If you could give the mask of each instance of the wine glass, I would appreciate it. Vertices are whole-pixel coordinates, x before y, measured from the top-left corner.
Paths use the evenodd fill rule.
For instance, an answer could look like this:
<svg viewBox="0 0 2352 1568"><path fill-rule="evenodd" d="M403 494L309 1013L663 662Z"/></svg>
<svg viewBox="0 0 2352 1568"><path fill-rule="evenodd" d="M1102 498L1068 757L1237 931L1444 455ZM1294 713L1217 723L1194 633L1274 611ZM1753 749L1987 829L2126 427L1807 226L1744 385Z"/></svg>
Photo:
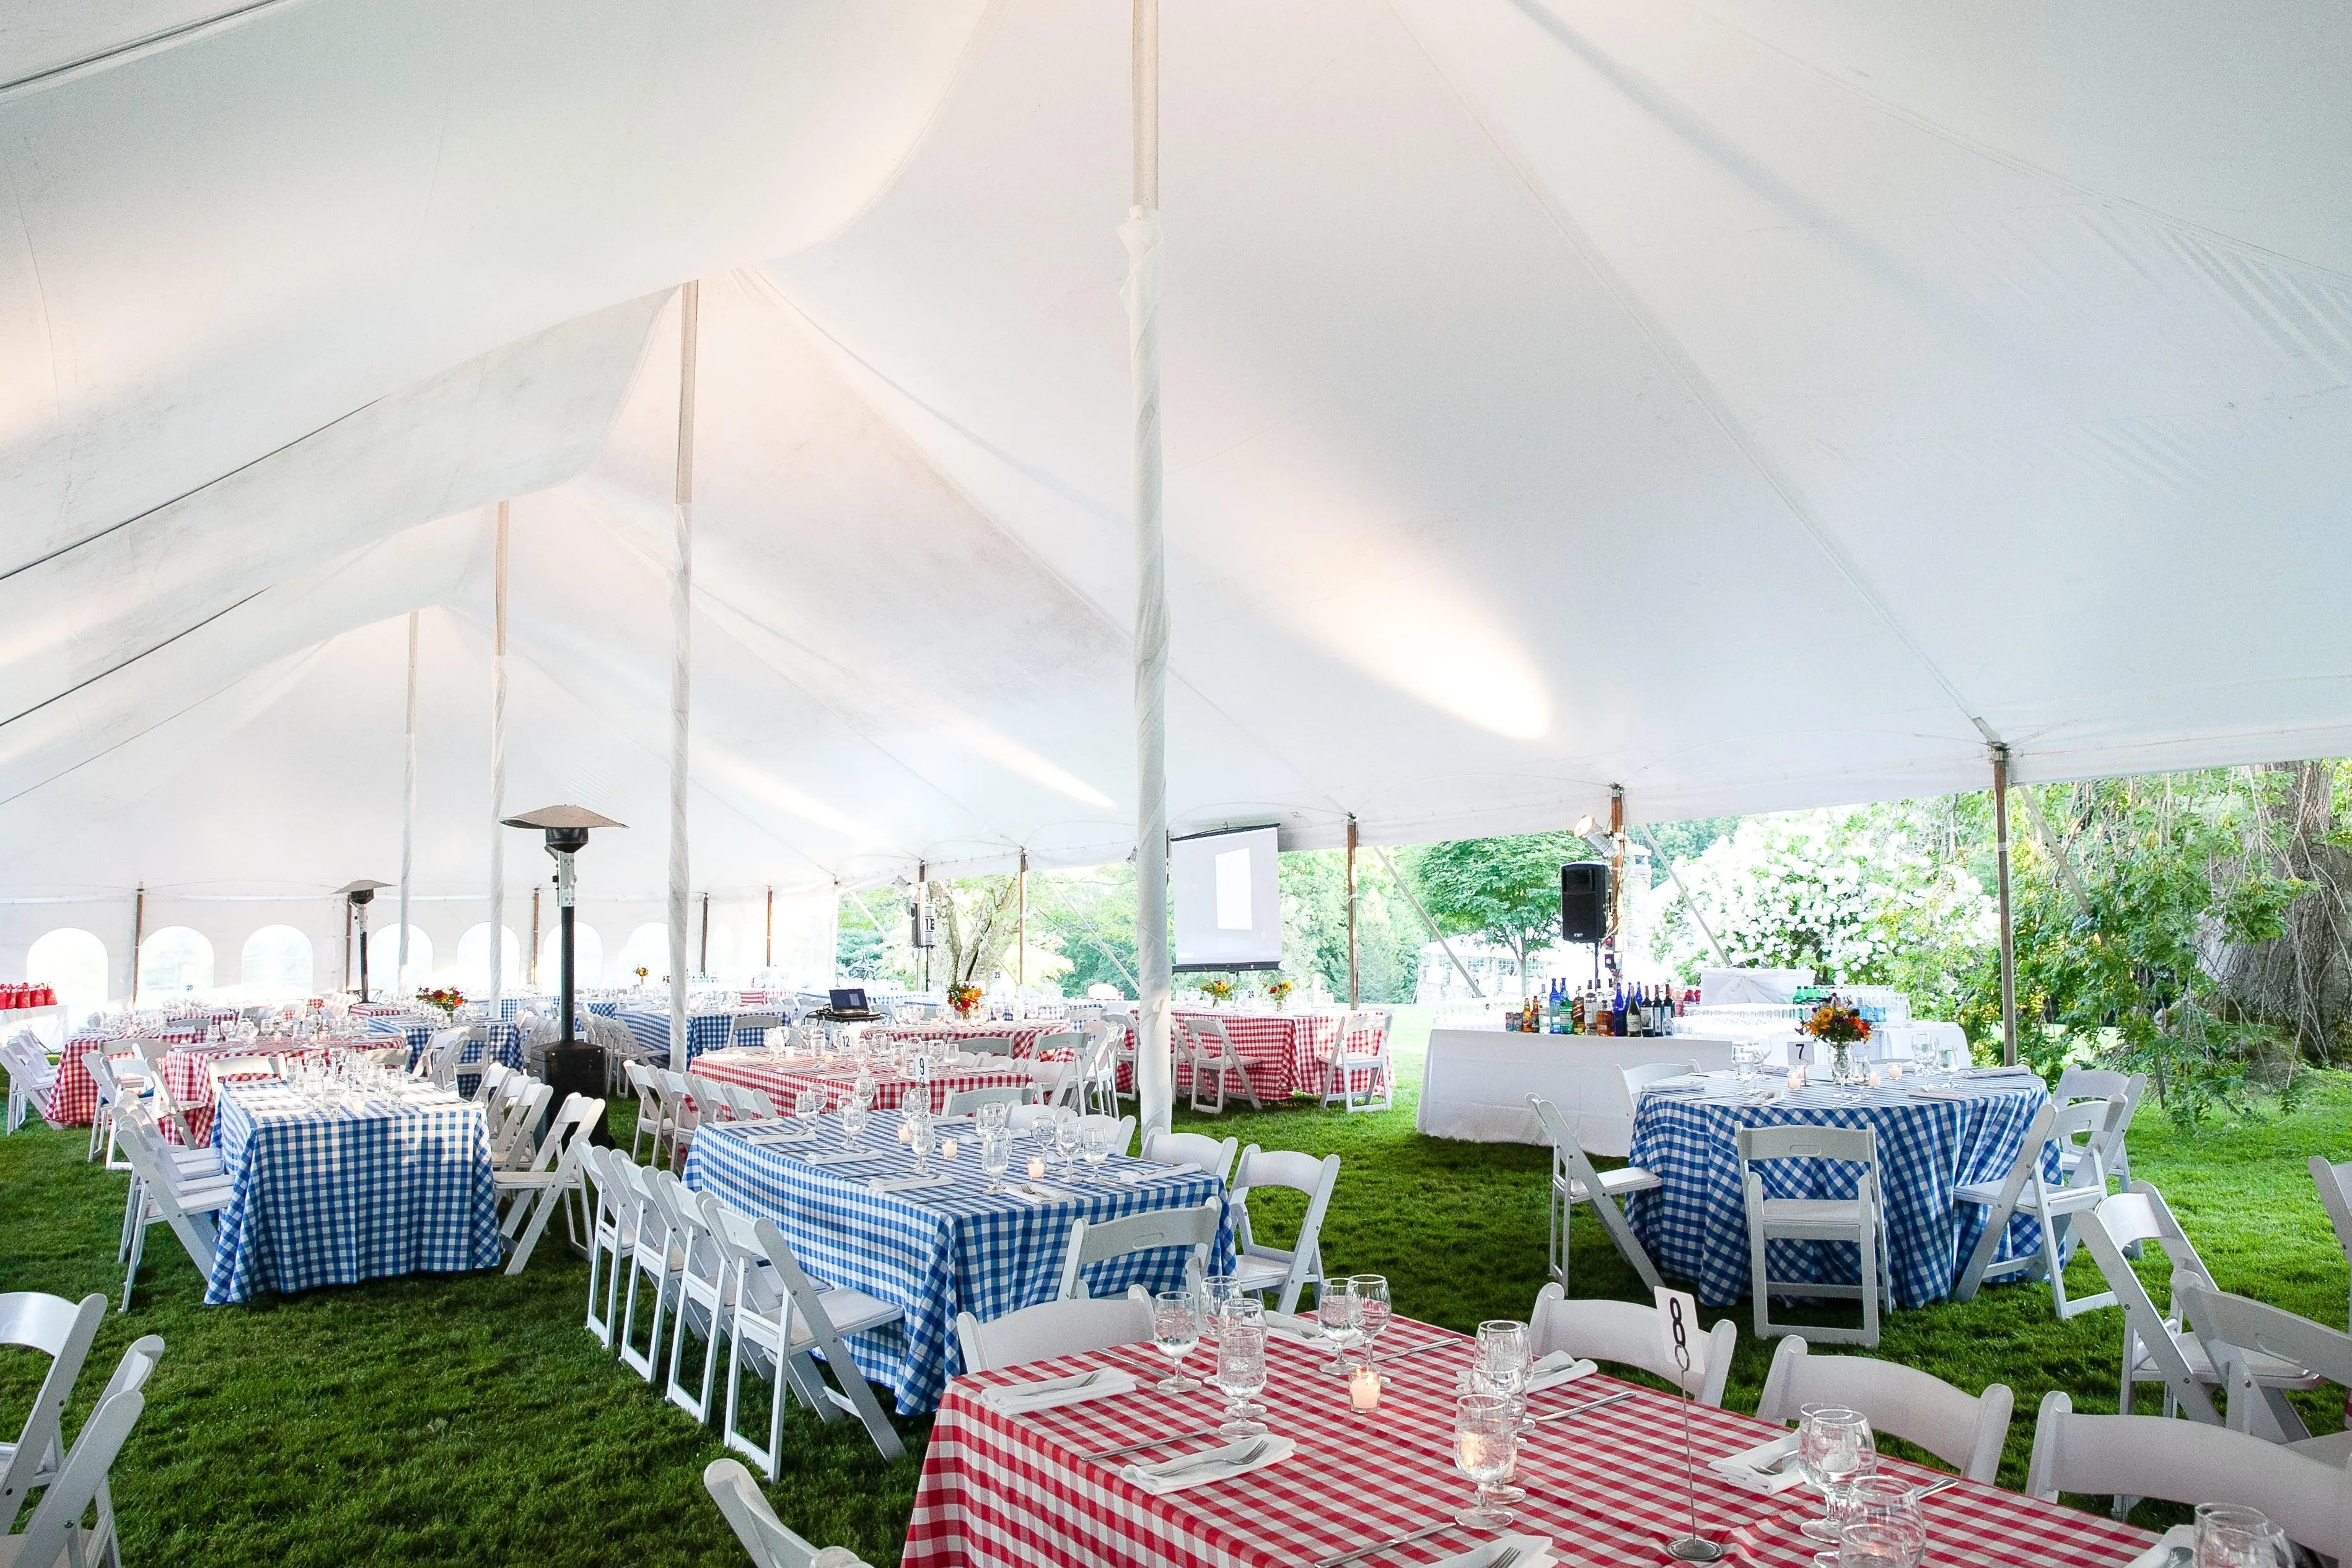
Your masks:
<svg viewBox="0 0 2352 1568"><path fill-rule="evenodd" d="M935 1133L930 1115L919 1109L908 1123L910 1145L913 1152L917 1175L928 1176L929 1161L935 1145Z"/></svg>
<svg viewBox="0 0 2352 1568"><path fill-rule="evenodd" d="M1457 1468L1475 1485L1476 1494L1471 1506L1455 1514L1456 1523L1478 1531L1497 1531L1510 1524L1515 1516L1504 1504L1507 1500L1502 1487L1515 1470L1518 1437L1517 1422L1508 1398L1488 1394L1468 1394L1457 1398L1454 1426L1454 1458Z"/></svg>
<svg viewBox="0 0 2352 1568"><path fill-rule="evenodd" d="M2195 1568L2280 1568L2292 1561L2291 1550L2283 1532L2259 1510L2241 1505L2207 1503L2196 1506L2194 1530Z"/></svg>
<svg viewBox="0 0 2352 1568"><path fill-rule="evenodd" d="M1840 1505L1839 1545L1837 1552L1817 1554L1815 1562L1823 1568L1916 1568L1925 1553L1927 1532L1917 1490L1895 1478L1873 1474L1861 1477L1849 1487Z"/></svg>
<svg viewBox="0 0 2352 1568"><path fill-rule="evenodd" d="M1054 1127L1055 1154L1059 1163L1066 1167L1076 1164L1083 1153L1085 1138L1084 1129L1076 1113L1065 1108L1056 1114Z"/></svg>
<svg viewBox="0 0 2352 1568"><path fill-rule="evenodd" d="M1368 1365L1374 1360L1377 1339L1388 1324L1391 1317L1391 1301L1389 1283L1383 1275L1360 1274L1349 1278L1349 1283L1361 1301L1360 1327Z"/></svg>
<svg viewBox="0 0 2352 1568"><path fill-rule="evenodd" d="M807 1088L797 1092L793 1102L795 1117L805 1122L822 1115L825 1108L827 1098L825 1091L820 1088Z"/></svg>
<svg viewBox="0 0 2352 1568"><path fill-rule="evenodd" d="M1263 1435L1263 1408L1251 1403L1265 1385L1265 1329L1262 1320L1251 1321L1239 1314L1228 1313L1219 1324L1216 1367L1211 1381L1227 1403L1226 1419L1217 1430L1230 1439Z"/></svg>
<svg viewBox="0 0 2352 1568"><path fill-rule="evenodd" d="M1798 1448L1801 1467L1807 1480L1822 1492L1824 1501L1823 1517L1805 1522L1802 1531L1812 1540L1832 1546L1839 1545L1839 1511L1849 1485L1875 1469L1874 1439L1866 1417L1853 1409L1829 1405L1809 1405L1801 1408Z"/></svg>
<svg viewBox="0 0 2352 1568"><path fill-rule="evenodd" d="M856 1148L867 1124L870 1109L870 1096L854 1091L841 1107L841 1120L845 1136L844 1149Z"/></svg>
<svg viewBox="0 0 2352 1568"><path fill-rule="evenodd" d="M1351 1281L1326 1279L1318 1287L1316 1319L1327 1340L1332 1343L1336 1354L1322 1371L1343 1376L1352 1372L1346 1352L1360 1336L1363 1301L1354 1291Z"/></svg>
<svg viewBox="0 0 2352 1568"><path fill-rule="evenodd" d="M1116 1126L1098 1121L1089 1121L1082 1124L1085 1163L1099 1180L1099 1174L1109 1155Z"/></svg>
<svg viewBox="0 0 2352 1568"><path fill-rule="evenodd" d="M988 1193L998 1194L1005 1190L1003 1178L1012 1163L1013 1134L1005 1128L982 1126L978 1131L982 1170L989 1178Z"/></svg>
<svg viewBox="0 0 2352 1568"><path fill-rule="evenodd" d="M1204 1332L1213 1334L1230 1304L1242 1298L1235 1288L1236 1281L1231 1274L1213 1274L1205 1276L1199 1281L1198 1290L1202 1307Z"/></svg>
<svg viewBox="0 0 2352 1568"><path fill-rule="evenodd" d="M1181 1393L1199 1390L1201 1383L1182 1375L1182 1364L1201 1340L1202 1328L1199 1308L1189 1288L1159 1291L1153 1301L1153 1340L1158 1348L1171 1360L1171 1375L1154 1385L1160 1392Z"/></svg>

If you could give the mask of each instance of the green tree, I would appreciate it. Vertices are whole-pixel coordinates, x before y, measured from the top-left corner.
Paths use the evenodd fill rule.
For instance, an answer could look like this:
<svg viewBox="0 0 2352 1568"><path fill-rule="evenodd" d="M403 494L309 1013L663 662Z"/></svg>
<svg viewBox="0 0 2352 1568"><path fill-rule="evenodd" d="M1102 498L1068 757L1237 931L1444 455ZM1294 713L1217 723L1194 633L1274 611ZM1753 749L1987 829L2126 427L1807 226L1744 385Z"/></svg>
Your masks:
<svg viewBox="0 0 2352 1568"><path fill-rule="evenodd" d="M1113 986L1122 997L1134 998L1136 967L1136 896L1132 863L1121 862L1077 873L1032 873L1029 919L1032 946L1058 953L1073 966L1061 980L1066 995L1083 996L1096 984Z"/></svg>
<svg viewBox="0 0 2352 1568"><path fill-rule="evenodd" d="M1469 935L1511 952L1517 956L1522 998L1528 993L1529 957L1557 939L1560 916L1559 868L1567 862L1596 859L1591 846L1570 832L1549 832L1502 838L1464 840L1427 846L1412 857L1412 868L1423 904L1447 935Z"/></svg>
<svg viewBox="0 0 2352 1568"><path fill-rule="evenodd" d="M1279 885L1283 909L1285 968L1296 980L1320 975L1328 992L1343 999L1348 996L1346 858L1343 851L1286 852L1280 858ZM1411 1002L1417 977L1419 947L1426 933L1397 893L1395 883L1377 856L1360 853L1358 863L1357 936L1360 998L1366 1004Z"/></svg>

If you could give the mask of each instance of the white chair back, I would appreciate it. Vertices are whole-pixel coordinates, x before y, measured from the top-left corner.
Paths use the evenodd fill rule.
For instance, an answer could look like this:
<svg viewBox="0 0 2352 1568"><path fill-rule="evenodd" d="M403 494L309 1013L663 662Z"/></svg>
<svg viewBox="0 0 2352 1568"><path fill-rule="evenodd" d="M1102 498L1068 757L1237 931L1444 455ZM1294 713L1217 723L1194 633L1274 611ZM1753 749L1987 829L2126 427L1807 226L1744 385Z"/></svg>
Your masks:
<svg viewBox="0 0 2352 1568"><path fill-rule="evenodd" d="M1197 1207L1152 1210L1092 1224L1082 1218L1073 1219L1066 1249L1057 1300L1088 1299L1089 1293L1082 1274L1086 1268L1114 1258L1167 1248L1188 1247L1193 1250L1186 1267L1187 1279L1205 1274L1207 1260L1223 1219L1223 1205L1214 1197Z"/></svg>
<svg viewBox="0 0 2352 1568"><path fill-rule="evenodd" d="M1238 1137L1229 1136L1221 1140L1199 1134L1168 1132L1152 1134L1145 1138L1140 1156L1149 1161L1171 1165L1190 1164L1224 1182L1230 1182L1238 1148Z"/></svg>
<svg viewBox="0 0 2352 1568"><path fill-rule="evenodd" d="M1255 1111L1264 1108L1247 1073L1246 1066L1220 1019L1211 1017L1178 1017L1171 1019L1187 1042L1185 1059L1189 1064L1192 1109L1201 1113L1223 1113L1228 1093L1228 1078L1239 1079L1242 1092ZM1213 1098L1208 1091L1209 1084L1215 1086Z"/></svg>
<svg viewBox="0 0 2352 1568"><path fill-rule="evenodd" d="M2352 1163L2331 1163L2323 1155L2313 1155L2307 1165L2339 1244L2348 1263L2352 1265ZM2352 1326L2352 1312L2347 1312L2347 1326Z"/></svg>
<svg viewBox="0 0 2352 1568"><path fill-rule="evenodd" d="M1687 1376L1664 1352L1657 1307L1609 1299L1568 1298L1556 1281L1540 1289L1529 1319L1530 1345L1538 1356L1563 1351L1580 1358L1634 1366L1680 1385L1699 1403L1719 1407L1737 1346L1737 1326L1729 1316L1723 1317L1706 1335L1688 1343L1691 1364Z"/></svg>
<svg viewBox="0 0 2352 1568"><path fill-rule="evenodd" d="M2205 1383L2185 1355L2181 1331L2189 1325L2159 1310L2125 1252L2134 1245L2154 1242L2163 1247L2175 1285L2185 1277L2210 1285L2210 1274L2154 1186L2137 1182L2130 1192L2110 1196L2097 1206L2091 1223L2084 1228L2084 1239L2113 1295L2126 1310L2118 1408L2127 1412L2142 1354L2166 1387L2168 1412L2176 1405L2199 1422L2219 1426L2221 1418L2210 1402Z"/></svg>
<svg viewBox="0 0 2352 1568"><path fill-rule="evenodd" d="M1654 1264L1622 1211L1611 1188L1632 1192L1663 1185L1654 1176L1630 1166L1610 1174L1623 1178L1613 1184L1594 1167L1566 1119L1555 1105L1541 1096L1530 1095L1528 1099L1552 1149L1553 1161L1549 1269L1564 1295L1569 1278L1572 1209L1579 1204L1589 1204L1613 1245L1637 1272L1646 1288L1654 1292L1663 1283Z"/></svg>
<svg viewBox="0 0 2352 1568"><path fill-rule="evenodd" d="M1082 1131L1104 1130L1110 1134L1110 1154L1126 1156L1131 1150L1137 1120L1133 1115L1119 1116L1115 1114L1087 1113L1076 1118Z"/></svg>
<svg viewBox="0 0 2352 1568"><path fill-rule="evenodd" d="M1832 1404L1863 1413L1876 1431L1891 1434L1932 1452L1972 1479L1988 1483L1995 1480L2013 1407L2013 1392L2004 1384L1989 1385L1981 1396L1973 1396L1925 1372L1895 1363L1860 1355L1811 1355L1802 1335L1783 1338L1777 1349L1757 1411L1759 1419L1792 1425L1806 1404Z"/></svg>
<svg viewBox="0 0 2352 1568"><path fill-rule="evenodd" d="M2029 1494L2054 1503L2062 1493L2158 1498L2183 1504L2228 1503L2258 1509L2299 1545L2340 1560L2352 1551L2352 1473L2224 1427L2156 1416L2076 1415L2068 1393L2052 1390L2040 1405L2027 1483Z"/></svg>
<svg viewBox="0 0 2352 1568"><path fill-rule="evenodd" d="M817 1549L781 1522L745 1466L733 1458L713 1460L703 1471L703 1483L751 1558L752 1568L871 1568L864 1560L844 1548Z"/></svg>
<svg viewBox="0 0 2352 1568"><path fill-rule="evenodd" d="M1300 1294L1307 1284L1319 1284L1324 1277L1318 1234L1335 1190L1341 1161L1336 1153L1318 1160L1310 1155L1287 1151L1269 1152L1254 1144L1243 1152L1232 1184L1230 1207L1234 1226L1237 1271L1244 1278L1265 1273L1265 1266L1278 1266L1279 1277L1260 1288L1279 1290L1277 1311L1295 1313ZM1257 1241L1253 1231L1246 1201L1252 1189L1266 1186L1283 1187L1307 1195L1307 1203L1295 1247L1285 1250Z"/></svg>
<svg viewBox="0 0 2352 1568"><path fill-rule="evenodd" d="M2184 1319L2189 1321L2226 1396L2228 1426L2269 1439L2300 1443L2310 1438L2301 1416L2264 1375L2289 1366L2352 1391L2352 1333L2329 1328L2284 1310L2213 1288L2206 1282L2182 1275L2174 1280L2175 1295ZM2326 1440L2338 1458L2346 1437Z"/></svg>
<svg viewBox="0 0 2352 1568"><path fill-rule="evenodd" d="M1153 1337L1151 1303L1137 1295L1124 1294L1112 1298L1056 1300L1021 1309L983 1324L968 1312L958 1312L956 1325L963 1372L988 1371L1036 1360L1150 1341Z"/></svg>
<svg viewBox="0 0 2352 1568"><path fill-rule="evenodd" d="M986 1104L1003 1103L1017 1104L1021 1103L1024 1090L1017 1085L1004 1085L953 1092L948 1094L944 1102L942 1114L950 1116L967 1114Z"/></svg>
<svg viewBox="0 0 2352 1568"><path fill-rule="evenodd" d="M117 1455L144 1410L143 1394L134 1390L106 1400L84 1424L55 1479L48 1484L23 1532L7 1539L15 1552L10 1561L28 1568L64 1562L87 1511L98 1500ZM101 1516L110 1519L110 1507Z"/></svg>
<svg viewBox="0 0 2352 1568"><path fill-rule="evenodd" d="M95 1292L77 1301L40 1292L0 1293L0 1344L39 1352L51 1359L14 1448L0 1467L0 1533L11 1523L37 1474L53 1473L63 1451L62 1421L65 1409L105 1314L106 1296Z"/></svg>

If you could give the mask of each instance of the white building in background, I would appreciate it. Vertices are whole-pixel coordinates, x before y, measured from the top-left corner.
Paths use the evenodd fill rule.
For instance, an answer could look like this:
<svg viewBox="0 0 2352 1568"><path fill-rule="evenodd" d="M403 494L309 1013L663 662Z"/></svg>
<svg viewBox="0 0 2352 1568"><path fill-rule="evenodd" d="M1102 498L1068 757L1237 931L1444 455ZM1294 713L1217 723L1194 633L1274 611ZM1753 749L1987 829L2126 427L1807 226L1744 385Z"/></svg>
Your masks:
<svg viewBox="0 0 2352 1568"><path fill-rule="evenodd" d="M1450 939L1447 945L1431 941L1420 949L1414 998L1417 1004L1460 1002L1480 999L1517 998L1519 994L1518 960L1509 950L1465 937ZM1476 984L1475 993L1445 951L1448 946Z"/></svg>

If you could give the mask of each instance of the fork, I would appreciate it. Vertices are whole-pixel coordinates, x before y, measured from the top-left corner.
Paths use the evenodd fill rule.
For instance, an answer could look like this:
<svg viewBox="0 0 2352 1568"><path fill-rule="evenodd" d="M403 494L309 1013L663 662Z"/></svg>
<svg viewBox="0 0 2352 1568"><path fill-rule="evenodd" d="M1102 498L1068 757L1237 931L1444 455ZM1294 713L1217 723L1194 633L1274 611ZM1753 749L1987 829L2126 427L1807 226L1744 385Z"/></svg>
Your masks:
<svg viewBox="0 0 2352 1568"><path fill-rule="evenodd" d="M1260 1438L1252 1443L1248 1449L1238 1455L1228 1455L1217 1450L1200 1456L1192 1461L1179 1464L1172 1469L1160 1469L1155 1473L1161 1479L1174 1479L1218 1465L1230 1465L1239 1469L1254 1463L1262 1456L1269 1445L1265 1439Z"/></svg>

